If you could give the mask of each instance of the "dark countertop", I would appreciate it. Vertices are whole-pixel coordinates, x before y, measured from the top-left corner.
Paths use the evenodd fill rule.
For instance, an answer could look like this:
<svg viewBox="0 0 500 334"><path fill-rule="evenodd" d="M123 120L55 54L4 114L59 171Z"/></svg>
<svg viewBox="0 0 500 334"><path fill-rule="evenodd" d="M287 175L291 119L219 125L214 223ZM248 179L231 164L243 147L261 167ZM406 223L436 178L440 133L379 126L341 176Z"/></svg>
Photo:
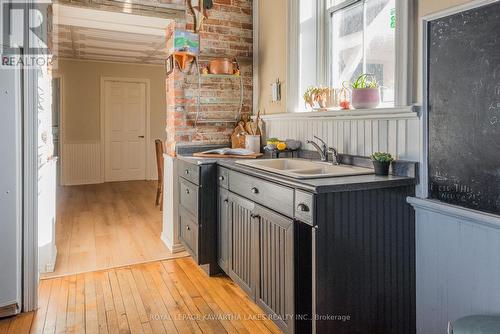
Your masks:
<svg viewBox="0 0 500 334"><path fill-rule="evenodd" d="M417 180L413 177L388 175L390 176L362 175L337 177L310 179L296 179L242 165L235 163L239 159L219 158L206 158L194 157L191 155L177 155L177 158L186 162L199 165L208 164L215 164L239 172L259 178L277 183L294 188L316 193L322 193L363 190L411 185L415 185Z"/></svg>

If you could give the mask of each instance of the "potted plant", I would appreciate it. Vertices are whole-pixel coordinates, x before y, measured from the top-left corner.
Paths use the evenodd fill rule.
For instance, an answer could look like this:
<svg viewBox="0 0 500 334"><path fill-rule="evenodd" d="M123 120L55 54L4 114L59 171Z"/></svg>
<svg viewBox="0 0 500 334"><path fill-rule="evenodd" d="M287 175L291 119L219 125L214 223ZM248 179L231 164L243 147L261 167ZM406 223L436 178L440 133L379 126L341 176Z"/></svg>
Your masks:
<svg viewBox="0 0 500 334"><path fill-rule="evenodd" d="M374 166L375 174L376 175L378 175L387 176L389 172L389 167L391 163L394 159L391 155L390 153L384 152L374 152L370 157L372 160Z"/></svg>
<svg viewBox="0 0 500 334"><path fill-rule="evenodd" d="M352 85L352 104L354 108L359 109L367 109L374 108L378 106L380 102L380 88L378 83L375 78L372 74L365 73L360 75Z"/></svg>

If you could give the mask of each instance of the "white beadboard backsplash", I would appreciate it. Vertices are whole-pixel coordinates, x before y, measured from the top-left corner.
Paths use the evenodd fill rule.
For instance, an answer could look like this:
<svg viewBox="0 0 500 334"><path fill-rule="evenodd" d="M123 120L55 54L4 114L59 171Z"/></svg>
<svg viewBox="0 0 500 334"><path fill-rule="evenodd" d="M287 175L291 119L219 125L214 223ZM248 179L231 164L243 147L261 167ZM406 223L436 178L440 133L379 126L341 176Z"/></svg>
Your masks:
<svg viewBox="0 0 500 334"><path fill-rule="evenodd" d="M388 151L399 159L417 161L419 160L420 135L420 121L417 113L411 107L400 110L384 110L379 113L355 112L348 111L324 113L325 117L320 113L311 113L311 116L293 114L264 116L263 118L266 138L276 137L282 139L296 139L302 142L303 148L313 150L312 145L308 145L305 141L314 139L315 135L323 139L331 146L337 148L340 153L363 156L367 156L376 151Z"/></svg>

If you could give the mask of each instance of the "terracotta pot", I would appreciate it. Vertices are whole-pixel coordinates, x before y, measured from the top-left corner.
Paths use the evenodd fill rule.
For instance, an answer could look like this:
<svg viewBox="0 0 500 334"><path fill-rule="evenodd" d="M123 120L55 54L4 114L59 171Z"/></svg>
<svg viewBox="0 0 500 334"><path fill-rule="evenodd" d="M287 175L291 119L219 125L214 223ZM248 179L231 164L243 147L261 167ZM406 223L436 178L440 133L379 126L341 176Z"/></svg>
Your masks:
<svg viewBox="0 0 500 334"><path fill-rule="evenodd" d="M378 106L380 102L380 92L379 88L363 88L361 89L352 89L352 104L354 108L359 109L367 109L374 108Z"/></svg>
<svg viewBox="0 0 500 334"><path fill-rule="evenodd" d="M214 59L210 61L209 62L208 66L210 74L221 74L230 75L234 73L234 62L227 58L221 58L219 59Z"/></svg>

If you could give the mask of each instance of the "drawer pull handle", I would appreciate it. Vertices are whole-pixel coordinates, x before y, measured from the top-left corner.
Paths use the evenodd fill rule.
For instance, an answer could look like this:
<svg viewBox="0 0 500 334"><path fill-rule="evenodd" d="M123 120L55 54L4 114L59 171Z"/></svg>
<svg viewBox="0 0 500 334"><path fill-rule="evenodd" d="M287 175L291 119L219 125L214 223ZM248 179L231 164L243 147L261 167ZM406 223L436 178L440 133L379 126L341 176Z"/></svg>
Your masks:
<svg viewBox="0 0 500 334"><path fill-rule="evenodd" d="M185 171L186 176L187 175L189 174L189 170L187 168Z"/></svg>
<svg viewBox="0 0 500 334"><path fill-rule="evenodd" d="M185 190L186 194L189 194L190 193L189 189L186 188Z"/></svg>
<svg viewBox="0 0 500 334"><path fill-rule="evenodd" d="M301 212L308 212L310 211L309 207L305 204L304 203L300 203L297 207L297 210Z"/></svg>
<svg viewBox="0 0 500 334"><path fill-rule="evenodd" d="M260 215L256 214L251 214L251 218L254 219L260 219Z"/></svg>
<svg viewBox="0 0 500 334"><path fill-rule="evenodd" d="M225 177L224 179L224 176L219 176L219 180L222 181L224 181Z"/></svg>
<svg viewBox="0 0 500 334"><path fill-rule="evenodd" d="M251 190L252 193L254 194L258 194L259 192L259 191L256 187L252 187Z"/></svg>

